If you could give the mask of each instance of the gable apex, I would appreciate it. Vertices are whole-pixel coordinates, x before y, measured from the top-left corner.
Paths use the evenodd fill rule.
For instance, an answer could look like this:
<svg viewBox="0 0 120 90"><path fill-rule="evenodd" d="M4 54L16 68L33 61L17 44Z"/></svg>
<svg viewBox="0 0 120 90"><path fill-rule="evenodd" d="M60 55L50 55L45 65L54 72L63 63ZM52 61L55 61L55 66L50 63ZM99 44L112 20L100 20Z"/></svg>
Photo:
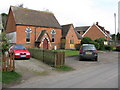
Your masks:
<svg viewBox="0 0 120 90"><path fill-rule="evenodd" d="M94 25L90 26L82 36L83 38L87 32L94 26L98 28L100 31L101 32L105 35L103 36L107 36L96 24L92 24Z"/></svg>

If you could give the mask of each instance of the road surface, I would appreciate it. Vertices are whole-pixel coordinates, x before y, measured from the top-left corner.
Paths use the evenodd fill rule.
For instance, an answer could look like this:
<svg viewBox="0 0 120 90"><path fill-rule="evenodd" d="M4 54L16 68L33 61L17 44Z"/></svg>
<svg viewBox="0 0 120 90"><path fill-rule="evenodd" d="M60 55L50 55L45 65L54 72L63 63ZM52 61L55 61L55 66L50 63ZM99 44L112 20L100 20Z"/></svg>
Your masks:
<svg viewBox="0 0 120 90"><path fill-rule="evenodd" d="M10 87L11 88L118 88L118 52L107 52L99 55L99 62L91 62L89 63L85 61L86 62L79 61L75 59L79 57L78 56L74 57L68 57L71 58L72 58L73 61L70 61L70 62L74 62L72 65L69 61L66 62L71 66L72 66L77 69L76 70L65 73L59 73L54 75L38 76L29 79L20 84ZM78 63L75 62L77 62L82 63L82 64L84 68L78 68ZM84 66L85 63L86 69ZM68 60L70 59L67 58L67 59Z"/></svg>

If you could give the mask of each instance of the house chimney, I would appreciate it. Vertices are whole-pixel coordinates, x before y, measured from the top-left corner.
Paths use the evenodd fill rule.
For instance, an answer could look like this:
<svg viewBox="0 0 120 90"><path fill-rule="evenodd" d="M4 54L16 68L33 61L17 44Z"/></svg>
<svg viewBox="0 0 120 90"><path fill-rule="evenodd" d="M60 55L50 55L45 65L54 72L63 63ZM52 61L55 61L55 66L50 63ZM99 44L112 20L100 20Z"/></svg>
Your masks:
<svg viewBox="0 0 120 90"><path fill-rule="evenodd" d="M98 22L96 22L96 25L98 25Z"/></svg>

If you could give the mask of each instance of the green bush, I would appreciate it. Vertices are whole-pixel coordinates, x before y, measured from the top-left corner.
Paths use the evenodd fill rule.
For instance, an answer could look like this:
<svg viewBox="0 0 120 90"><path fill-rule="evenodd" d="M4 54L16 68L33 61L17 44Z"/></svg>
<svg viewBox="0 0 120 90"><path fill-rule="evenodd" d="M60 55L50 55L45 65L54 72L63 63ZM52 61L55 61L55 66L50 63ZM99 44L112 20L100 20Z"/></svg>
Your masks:
<svg viewBox="0 0 120 90"><path fill-rule="evenodd" d="M81 41L81 44L89 44L93 43L92 39L88 37L84 37Z"/></svg>
<svg viewBox="0 0 120 90"><path fill-rule="evenodd" d="M111 45L105 45L105 50L113 50L113 46Z"/></svg>
<svg viewBox="0 0 120 90"><path fill-rule="evenodd" d="M104 50L105 49L104 42L105 41L107 40L103 38L98 38L100 39L93 40L98 43L99 43L99 50Z"/></svg>
<svg viewBox="0 0 120 90"><path fill-rule="evenodd" d="M101 49L100 48L100 44L96 42L91 43L94 44L97 50Z"/></svg>

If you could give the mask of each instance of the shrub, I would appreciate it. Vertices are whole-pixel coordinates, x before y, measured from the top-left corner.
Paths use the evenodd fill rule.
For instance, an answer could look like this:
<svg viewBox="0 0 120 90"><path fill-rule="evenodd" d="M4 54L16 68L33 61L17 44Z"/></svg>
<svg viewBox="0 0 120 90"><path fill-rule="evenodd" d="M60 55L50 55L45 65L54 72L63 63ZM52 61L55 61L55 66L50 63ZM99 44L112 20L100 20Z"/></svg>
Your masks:
<svg viewBox="0 0 120 90"><path fill-rule="evenodd" d="M100 39L93 40L98 43L99 43L99 50L104 50L105 49L104 45L104 41L106 41L106 39L102 38L98 38Z"/></svg>
<svg viewBox="0 0 120 90"><path fill-rule="evenodd" d="M81 41L81 44L89 44L93 43L92 39L88 37L84 37Z"/></svg>
<svg viewBox="0 0 120 90"><path fill-rule="evenodd" d="M113 46L111 45L105 45L105 50L113 50Z"/></svg>
<svg viewBox="0 0 120 90"><path fill-rule="evenodd" d="M100 44L96 42L91 43L94 44L97 50L101 49L100 48Z"/></svg>

